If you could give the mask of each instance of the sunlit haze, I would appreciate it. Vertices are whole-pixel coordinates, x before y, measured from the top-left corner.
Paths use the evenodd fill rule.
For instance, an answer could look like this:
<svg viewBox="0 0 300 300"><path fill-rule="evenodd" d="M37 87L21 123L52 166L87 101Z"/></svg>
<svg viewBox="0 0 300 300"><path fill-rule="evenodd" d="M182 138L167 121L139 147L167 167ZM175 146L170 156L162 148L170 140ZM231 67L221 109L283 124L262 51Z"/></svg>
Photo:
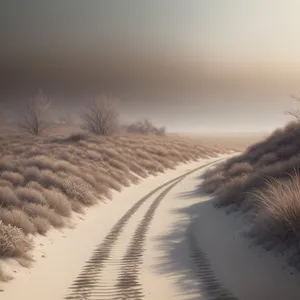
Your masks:
<svg viewBox="0 0 300 300"><path fill-rule="evenodd" d="M0 4L0 55L2 87L16 89L26 86L43 88L50 93L57 85L59 90L89 90L89 86L110 86L125 87L127 93L123 100L124 119L129 120L147 117L161 124L166 124L170 130L191 132L218 131L242 132L269 131L286 123L290 119L283 114L287 110L297 108L298 103L290 99L289 93L297 93L297 87L300 77L300 44L298 40L300 33L300 1L266 0L223 0L166 0L162 1L120 0L93 0L85 1L75 0L53 1L39 0L3 0ZM60 96L57 101L63 109L70 106L70 102ZM1 100L7 109L12 104L5 92ZM168 93L163 97L160 92L166 81ZM149 96L140 92L144 89L156 90ZM133 100L129 95L134 94L138 86L139 90ZM74 101L75 105L80 105L80 101Z"/></svg>

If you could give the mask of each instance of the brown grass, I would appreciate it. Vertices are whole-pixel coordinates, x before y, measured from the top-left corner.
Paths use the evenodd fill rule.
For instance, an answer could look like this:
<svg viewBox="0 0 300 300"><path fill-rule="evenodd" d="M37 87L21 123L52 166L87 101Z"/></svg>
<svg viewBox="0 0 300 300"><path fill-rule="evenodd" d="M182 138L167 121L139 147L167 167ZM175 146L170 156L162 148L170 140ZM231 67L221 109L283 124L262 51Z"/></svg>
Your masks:
<svg viewBox="0 0 300 300"><path fill-rule="evenodd" d="M40 204L45 205L47 204L46 200L42 194L42 193L39 192L33 189L32 189L25 187L18 187L15 192L16 192L17 197L22 201L23 201Z"/></svg>
<svg viewBox="0 0 300 300"><path fill-rule="evenodd" d="M31 219L32 222L36 228L38 233L42 235L45 235L48 230L50 229L51 225L49 221L45 218L40 216L36 216Z"/></svg>
<svg viewBox="0 0 300 300"><path fill-rule="evenodd" d="M10 181L6 180L0 179L0 187L8 187L12 189L13 189L13 185Z"/></svg>
<svg viewBox="0 0 300 300"><path fill-rule="evenodd" d="M47 206L42 205L33 203L25 203L22 205L22 209L29 217L33 218L38 217L42 217L49 221L50 224L58 228L63 226L64 225L64 221L55 211L51 209Z"/></svg>
<svg viewBox="0 0 300 300"><path fill-rule="evenodd" d="M111 198L111 189L121 191L124 186L137 183L142 178L163 172L168 168L174 168L181 162L186 162L217 155L221 151L215 147L207 147L195 140L176 137L164 136L127 134L106 137L83 134L61 135L57 134L53 136L31 136L8 134L0 136L0 238L0 257L18 257L27 253L32 245L27 236L31 234L46 234L51 227L59 228L66 225L73 212L84 213L84 208L95 204L103 198Z"/></svg>
<svg viewBox="0 0 300 300"><path fill-rule="evenodd" d="M58 190L54 189L50 190L45 189L43 192L43 195L47 203L47 205L60 215L67 217L71 215L72 208L71 204L68 199L63 193Z"/></svg>
<svg viewBox="0 0 300 300"><path fill-rule="evenodd" d="M229 160L217 168L204 174L205 179L203 185L206 190L210 192L216 192L216 189L222 186L222 189L218 191L219 198L217 201L221 206L222 202L226 205L233 203L240 205L245 199L247 193L263 187L266 179L270 178L285 179L288 173L292 173L295 170L300 171L300 124L296 123L290 123L285 129L276 131L264 141L258 143L248 148L244 153ZM236 189L236 187L240 181L239 176L243 176L243 185ZM234 182L235 178L236 184Z"/></svg>
<svg viewBox="0 0 300 300"><path fill-rule="evenodd" d="M3 186L5 187L0 187L0 201L1 207L13 206L17 206L21 204L21 202L17 197L14 191L8 186Z"/></svg>
<svg viewBox="0 0 300 300"><path fill-rule="evenodd" d="M6 225L1 222L0 223L0 253L1 257L23 257L28 251L32 249L32 244L30 240L25 236L21 229L11 225Z"/></svg>
<svg viewBox="0 0 300 300"><path fill-rule="evenodd" d="M29 219L27 214L19 209L7 209L1 208L0 211L0 218L4 225L11 225L22 229L22 230L25 234L29 234L29 233L33 234L37 232L36 228L30 219Z"/></svg>
<svg viewBox="0 0 300 300"><path fill-rule="evenodd" d="M219 166L206 172L203 177L204 177L203 187L205 191L215 195L214 202L217 207L228 206L232 209L237 209L248 215L253 225L249 233L253 237L260 243L267 247L276 249L279 247L286 250L293 246L299 253L300 237L300 140L300 123L295 122L289 124L283 129L277 130L263 141L249 147L244 153L231 159ZM296 264L300 266L300 259Z"/></svg>
<svg viewBox="0 0 300 300"><path fill-rule="evenodd" d="M231 176L238 176L240 175L249 173L253 171L253 168L249 163L245 162L240 162L242 163L237 163L232 166L228 169L228 175Z"/></svg>
<svg viewBox="0 0 300 300"><path fill-rule="evenodd" d="M273 179L268 181L265 188L254 192L249 200L255 204L256 212L253 222L253 226L250 232L251 235L256 237L259 242L285 245L285 247L295 246L299 247L300 237L300 178L299 174L294 174L289 179L282 181Z"/></svg>
<svg viewBox="0 0 300 300"><path fill-rule="evenodd" d="M22 185L24 181L24 177L20 174L15 172L7 171L5 171L1 173L1 179L9 181L14 185Z"/></svg>

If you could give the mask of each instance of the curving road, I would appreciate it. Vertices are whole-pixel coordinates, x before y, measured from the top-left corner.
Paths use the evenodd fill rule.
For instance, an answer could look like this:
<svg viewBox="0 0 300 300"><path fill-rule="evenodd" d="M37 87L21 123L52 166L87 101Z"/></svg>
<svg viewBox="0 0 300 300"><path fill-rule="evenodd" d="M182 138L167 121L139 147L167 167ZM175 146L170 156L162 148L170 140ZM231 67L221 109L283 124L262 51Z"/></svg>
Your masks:
<svg viewBox="0 0 300 300"><path fill-rule="evenodd" d="M119 220L108 233L101 244L96 248L90 258L86 263L81 272L73 282L70 287L65 299L88 299L92 300L101 299L142 299L146 297L143 287L143 283L141 277L143 271L144 253L147 246L147 241L151 224L155 218L155 214L161 203L174 188L187 177L219 162L220 159L211 163L198 167L179 176L167 182L156 188L134 204ZM192 246L191 250L185 254L191 257L191 267L193 262L199 263L199 254ZM207 268L206 263L207 276L195 273L195 277L209 279L210 289L215 284L215 280ZM222 290L220 300L234 299ZM218 293L220 288L218 284L214 291ZM198 258L194 256L198 253Z"/></svg>
<svg viewBox="0 0 300 300"><path fill-rule="evenodd" d="M32 269L19 269L16 273L16 279L8 284L0 285L0 289L4 290L0 295L3 300L17 299L44 300L143 300L254 300L298 300L300 296L299 274L287 267L284 260L252 245L250 240L243 237L242 230L247 227L246 220L239 214L228 215L222 210L215 209L209 196L203 193L199 187L201 174L208 168L228 157L224 157L179 166L176 170L170 170L163 174L146 179L138 185L127 188L119 194L115 194L113 200L90 209L84 221L76 221L77 228L54 232L47 237L36 239L37 249L35 256L38 260Z"/></svg>

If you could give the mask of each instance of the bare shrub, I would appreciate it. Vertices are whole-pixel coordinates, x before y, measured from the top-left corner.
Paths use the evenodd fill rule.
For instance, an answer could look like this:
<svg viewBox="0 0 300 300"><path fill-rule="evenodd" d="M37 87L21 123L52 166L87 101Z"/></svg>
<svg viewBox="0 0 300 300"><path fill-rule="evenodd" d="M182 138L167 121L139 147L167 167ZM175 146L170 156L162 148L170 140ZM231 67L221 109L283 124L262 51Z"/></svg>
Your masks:
<svg viewBox="0 0 300 300"><path fill-rule="evenodd" d="M101 95L96 99L90 102L88 107L88 111L82 115L83 124L81 128L91 133L98 135L102 135L106 136L111 134L117 130L118 124L118 120L119 114L118 109L116 105L116 101L110 97L106 97L105 95Z"/></svg>
<svg viewBox="0 0 300 300"><path fill-rule="evenodd" d="M45 121L46 113L50 105L50 102L44 94L40 90L36 96L31 99L27 104L25 108L21 113L22 120L19 124L20 129L24 130L24 131L33 135L39 135L43 133L49 126L47 122Z"/></svg>
<svg viewBox="0 0 300 300"><path fill-rule="evenodd" d="M0 221L0 256L3 257L24 257L28 251L32 250L32 244L31 240L27 238L21 230L21 229L11 225L7 225L3 224L4 223Z"/></svg>
<svg viewBox="0 0 300 300"><path fill-rule="evenodd" d="M286 111L285 114L291 116L298 122L300 121L300 111L298 110L289 110L291 111ZM299 95L293 95L292 93L291 97L295 100L299 102L300 102L300 98Z"/></svg>

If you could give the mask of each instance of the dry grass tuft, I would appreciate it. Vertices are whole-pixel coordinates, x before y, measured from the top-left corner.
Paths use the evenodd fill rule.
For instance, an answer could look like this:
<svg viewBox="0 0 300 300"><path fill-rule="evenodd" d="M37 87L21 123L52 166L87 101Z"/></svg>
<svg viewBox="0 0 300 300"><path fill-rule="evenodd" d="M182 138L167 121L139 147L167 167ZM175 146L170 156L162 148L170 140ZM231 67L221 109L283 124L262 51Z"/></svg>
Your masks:
<svg viewBox="0 0 300 300"><path fill-rule="evenodd" d="M255 238L257 242L261 243L269 248L285 250L295 247L299 253L300 237L300 140L300 122L295 122L287 125L284 129L278 130L264 140L249 147L244 153L231 159L219 166L205 173L204 178L203 187L207 192L215 194L214 202L217 207L228 206L232 209L237 209L246 214L253 225L249 233L251 237ZM300 265L300 260L295 264Z"/></svg>
<svg viewBox="0 0 300 300"><path fill-rule="evenodd" d="M245 194L261 188L265 185L265 179L272 178L283 179L287 177L287 174L293 172L294 169L300 172L300 142L299 138L300 132L300 123L291 123L282 130L276 131L264 141L262 141L248 148L244 153L229 160L217 168L211 170L204 175L203 187L209 192L215 192L215 187L222 186L218 194L218 203L221 204L220 201L224 201L224 205L228 205L232 203L239 203L245 200ZM243 183L240 187L232 181L234 177L243 175ZM236 182L240 180L238 178Z"/></svg>
<svg viewBox="0 0 300 300"><path fill-rule="evenodd" d="M216 173L211 175L203 184L203 190L208 193L214 193L217 189L221 187L226 180L226 177L220 172L221 173Z"/></svg>
<svg viewBox="0 0 300 300"><path fill-rule="evenodd" d="M13 189L13 184L9 181L1 179L0 180L0 187L8 187L12 189Z"/></svg>
<svg viewBox="0 0 300 300"><path fill-rule="evenodd" d="M25 234L29 234L29 233L33 234L37 232L37 229L28 217L28 215L24 212L18 209L7 209L1 208L0 211L0 220L6 225L11 225L20 228Z"/></svg>
<svg viewBox="0 0 300 300"><path fill-rule="evenodd" d="M22 201L23 201L40 204L45 205L47 204L45 199L41 193L33 189L31 189L27 187L18 187L16 190L16 194L18 198Z"/></svg>
<svg viewBox="0 0 300 300"><path fill-rule="evenodd" d="M31 240L26 237L20 228L15 227L11 225L5 225L1 220L0 222L0 253L1 257L24 257L25 254L32 249L32 244Z"/></svg>
<svg viewBox="0 0 300 300"><path fill-rule="evenodd" d="M299 245L300 239L300 179L299 174L294 174L290 179L283 181L273 179L268 181L265 188L262 190L258 190L254 192L252 201L256 201L258 207L256 217L254 220L254 226L251 232L256 232L260 240L271 241L275 239L288 245L294 244L295 245Z"/></svg>
<svg viewBox="0 0 300 300"><path fill-rule="evenodd" d="M249 163L245 162L240 162L242 163L237 163L231 166L229 170L228 171L228 175L231 176L236 176L249 173L253 171L253 168Z"/></svg>
<svg viewBox="0 0 300 300"><path fill-rule="evenodd" d="M24 177L20 174L15 172L7 171L3 171L1 175L1 179L9 181L14 185L22 185L24 181Z"/></svg>
<svg viewBox="0 0 300 300"><path fill-rule="evenodd" d="M33 218L38 217L42 217L49 221L49 223L53 226L57 228L65 226L64 225L64 221L61 216L55 213L55 211L46 206L38 204L32 203L24 203L22 207L22 210L31 217Z"/></svg>
<svg viewBox="0 0 300 300"><path fill-rule="evenodd" d="M68 197L85 205L90 206L96 203L97 199L94 194L95 194L94 190L92 187L79 177L73 176L69 176L71 177L65 178L62 180L62 184L64 188L65 192Z"/></svg>
<svg viewBox="0 0 300 300"><path fill-rule="evenodd" d="M31 219L32 222L36 228L38 233L42 235L45 235L48 230L50 229L51 225L49 221L45 218L40 216L36 216Z"/></svg>
<svg viewBox="0 0 300 300"><path fill-rule="evenodd" d="M65 195L63 193L58 190L53 189L51 190L44 189L43 194L47 203L49 206L51 208L57 213L63 216L68 217L71 215L72 207L69 201Z"/></svg>
<svg viewBox="0 0 300 300"><path fill-rule="evenodd" d="M7 186L1 187L0 185L0 203L1 207L18 206L21 204L20 200L19 200L14 192L11 187Z"/></svg>
<svg viewBox="0 0 300 300"><path fill-rule="evenodd" d="M95 204L103 198L111 198L111 189L121 191L123 187L135 183L151 174L163 173L166 168L175 168L180 163L215 156L221 152L215 147L207 147L192 139L168 136L157 136L156 134L164 133L163 128L159 131L150 128L149 133L156 131L154 135L145 135L131 134L108 136L98 136L79 133L67 135L54 132L55 136L26 137L22 135L4 134L0 136L0 257L17 257L24 256L31 248L31 242L26 235L33 234L40 234L45 235L52 226L58 228L66 225L73 212L84 213L84 208Z"/></svg>

